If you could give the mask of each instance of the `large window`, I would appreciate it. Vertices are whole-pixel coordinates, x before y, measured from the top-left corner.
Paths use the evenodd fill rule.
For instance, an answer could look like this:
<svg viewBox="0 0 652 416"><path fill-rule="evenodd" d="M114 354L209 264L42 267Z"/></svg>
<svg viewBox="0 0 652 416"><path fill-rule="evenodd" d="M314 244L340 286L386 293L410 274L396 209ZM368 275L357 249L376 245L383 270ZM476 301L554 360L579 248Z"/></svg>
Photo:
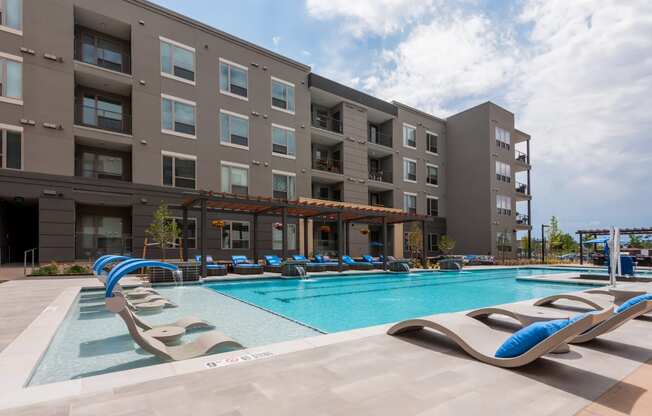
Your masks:
<svg viewBox="0 0 652 416"><path fill-rule="evenodd" d="M404 195L404 211L405 211L411 214L416 214L417 210L417 195L412 193L409 193L405 192Z"/></svg>
<svg viewBox="0 0 652 416"><path fill-rule="evenodd" d="M403 163L404 181L408 182L417 183L417 162L416 160L404 158Z"/></svg>
<svg viewBox="0 0 652 416"><path fill-rule="evenodd" d="M510 132L502 128L496 126L495 131L496 145L501 148L510 149L511 143L511 136Z"/></svg>
<svg viewBox="0 0 652 416"><path fill-rule="evenodd" d="M249 222L231 221L227 221L222 230L222 249L249 249L249 242L250 238L249 233Z"/></svg>
<svg viewBox="0 0 652 416"><path fill-rule="evenodd" d="M296 153L295 130L290 128L272 124L272 153L277 156L295 158Z"/></svg>
<svg viewBox="0 0 652 416"><path fill-rule="evenodd" d="M428 251L437 251L439 250L438 243L438 235L433 233L429 233L427 236L427 243L428 243L427 247Z"/></svg>
<svg viewBox="0 0 652 416"><path fill-rule="evenodd" d="M167 186L183 188L195 189L196 183L196 159L194 156L188 155L177 154L169 152L162 152L163 162L163 185Z"/></svg>
<svg viewBox="0 0 652 416"><path fill-rule="evenodd" d="M124 180L123 157L95 153L93 152L83 152L81 156L81 176L90 178L107 179Z"/></svg>
<svg viewBox="0 0 652 416"><path fill-rule="evenodd" d="M195 138L196 130L196 124L195 103L190 101L183 100L172 96L162 95L162 131L165 133L179 135L184 137Z"/></svg>
<svg viewBox="0 0 652 416"><path fill-rule="evenodd" d="M129 134L130 130L129 116L125 112L123 102L114 98L110 98L92 93L85 93L82 98L81 111L81 122L83 125L96 127L102 129L109 130Z"/></svg>
<svg viewBox="0 0 652 416"><path fill-rule="evenodd" d="M498 251L507 252L512 252L512 236L510 232L506 231L501 231L496 233L496 243Z"/></svg>
<svg viewBox="0 0 652 416"><path fill-rule="evenodd" d="M273 171L273 197L278 199L293 200L296 198L296 178L295 174L286 172Z"/></svg>
<svg viewBox="0 0 652 416"><path fill-rule="evenodd" d="M292 113L294 113L295 108L294 97L294 85L288 82L272 77L271 82L272 108Z"/></svg>
<svg viewBox="0 0 652 416"><path fill-rule="evenodd" d="M4 54L0 52L0 96L6 98L13 100L22 100L22 58Z"/></svg>
<svg viewBox="0 0 652 416"><path fill-rule="evenodd" d="M498 161L495 162L496 177L498 181L509 183L511 182L511 166L508 164Z"/></svg>
<svg viewBox="0 0 652 416"><path fill-rule="evenodd" d="M0 25L12 29L16 31L21 31L22 27L22 0L0 0Z"/></svg>
<svg viewBox="0 0 652 416"><path fill-rule="evenodd" d="M76 31L76 54L75 58L89 64L99 66L111 70L126 73L130 73L130 61L128 53L129 49L129 44L118 39L111 38L77 26Z"/></svg>
<svg viewBox="0 0 652 416"><path fill-rule="evenodd" d="M434 186L438 186L438 166L430 164L426 164L426 184Z"/></svg>
<svg viewBox="0 0 652 416"><path fill-rule="evenodd" d="M433 154L438 154L438 135L434 133L428 131L427 133L426 131L426 151Z"/></svg>
<svg viewBox="0 0 652 416"><path fill-rule="evenodd" d="M416 127L404 123L403 128L403 145L406 147L416 149L417 145L416 136Z"/></svg>
<svg viewBox="0 0 652 416"><path fill-rule="evenodd" d="M496 201L497 213L500 215L506 215L508 216L512 214L512 202L511 198L507 196L497 195L496 197Z"/></svg>
<svg viewBox="0 0 652 416"><path fill-rule="evenodd" d="M249 131L249 117L229 112L225 110L220 110L220 144L248 149Z"/></svg>
<svg viewBox="0 0 652 416"><path fill-rule="evenodd" d="M18 128L4 128L7 127L0 124L0 168L13 169L19 170L23 168L22 157L23 152L22 147L22 130Z"/></svg>
<svg viewBox="0 0 652 416"><path fill-rule="evenodd" d="M182 81L189 82L194 84L195 78L195 49L191 47L160 37L161 59L161 72L163 76L174 78Z"/></svg>
<svg viewBox="0 0 652 416"><path fill-rule="evenodd" d="M187 218L187 231L188 249L196 249L197 226L197 222L195 218ZM182 245L183 241L183 237L182 226L183 222L182 218L176 217L170 217L170 220L175 221L177 225L177 230L178 228L180 236L175 242L175 246L178 247Z"/></svg>
<svg viewBox="0 0 652 416"><path fill-rule="evenodd" d="M287 232L288 250L297 250L297 224L287 224ZM275 227L272 227L273 250L282 250L282 230Z"/></svg>
<svg viewBox="0 0 652 416"><path fill-rule="evenodd" d="M229 162L222 162L221 171L221 188L222 192L244 195L248 195L248 166Z"/></svg>
<svg viewBox="0 0 652 416"><path fill-rule="evenodd" d="M428 196L427 199L427 215L430 216L438 216L438 198L430 196Z"/></svg>
<svg viewBox="0 0 652 416"><path fill-rule="evenodd" d="M248 95L248 69L244 66L220 59L220 78L219 82L220 86L220 91L225 94L234 96L237 98L242 98L247 99Z"/></svg>

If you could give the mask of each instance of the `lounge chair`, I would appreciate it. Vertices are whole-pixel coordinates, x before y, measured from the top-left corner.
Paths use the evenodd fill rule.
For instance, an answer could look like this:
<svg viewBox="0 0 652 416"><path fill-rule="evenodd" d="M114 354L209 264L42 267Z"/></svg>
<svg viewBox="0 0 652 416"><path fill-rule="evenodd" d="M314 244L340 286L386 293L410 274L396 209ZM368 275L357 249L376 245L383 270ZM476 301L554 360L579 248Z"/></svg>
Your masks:
<svg viewBox="0 0 652 416"><path fill-rule="evenodd" d="M496 366L508 368L519 367L530 363L546 354L562 348L569 342L579 335L610 317L613 313L612 308L607 310L580 315L574 319L543 322L538 322L524 328L510 336L504 332L493 329L479 321L464 314L457 314L435 315L428 318L407 320L397 323L388 330L388 335L397 335L407 332L427 328L442 333L448 337L467 353L479 361Z"/></svg>
<svg viewBox="0 0 652 416"><path fill-rule="evenodd" d="M366 262L360 262L353 260L350 256L346 255L345 254L342 258L343 263L345 263L350 269L355 270L370 270L374 268L375 267L371 264Z"/></svg>
<svg viewBox="0 0 652 416"><path fill-rule="evenodd" d="M632 298L647 293L643 291L636 291L612 289L594 289L593 291L566 293L551 295L540 299L535 302L533 306L552 306L562 308L570 308L574 307L573 303L581 308L593 310L600 310L608 308L614 305L619 305ZM558 304L557 301L563 301L563 304Z"/></svg>
<svg viewBox="0 0 652 416"><path fill-rule="evenodd" d="M206 321L196 317L192 316L184 317L177 320L171 323L162 324L156 325L152 325L143 320L136 315L132 314L135 324L140 328L145 331L164 327L170 327L170 326L183 328L184 330L188 330L209 328L213 328L214 326Z"/></svg>
<svg viewBox="0 0 652 416"><path fill-rule="evenodd" d="M517 321L524 327L536 322L541 322L559 319L570 319L572 312L537 306L532 306L521 303L501 306L482 308L467 313L467 316L478 319L483 319L487 318L491 315L497 315L506 316ZM615 314L604 321L582 333L572 340L571 343L584 343L592 340L597 337L614 330L630 320L638 317L652 311L652 295L640 295L623 304L615 309Z"/></svg>
<svg viewBox="0 0 652 416"><path fill-rule="evenodd" d="M296 255L296 254L292 256L293 260L297 262L301 262L304 266L307 272L322 272L328 270L326 265L319 262L311 262L309 259L302 255Z"/></svg>
<svg viewBox="0 0 652 416"><path fill-rule="evenodd" d="M119 315L126 324L130 334L135 342L144 350L166 361L176 361L199 357L220 349L230 350L243 348L242 345L218 331L213 331L202 334L198 338L191 342L180 345L170 346L166 346L164 343L149 335L137 325L133 315L127 305L126 300L119 292L111 296L106 298L105 302L108 310Z"/></svg>
<svg viewBox="0 0 652 416"><path fill-rule="evenodd" d="M275 255L266 255L264 256L265 260L264 271L274 273L281 273L282 271L282 262L281 258Z"/></svg>
<svg viewBox="0 0 652 416"><path fill-rule="evenodd" d="M259 264L255 264L249 261L246 256L239 255L237 256L232 256L232 263L234 271L237 274L246 275L261 274L263 273L263 269Z"/></svg>
<svg viewBox="0 0 652 416"><path fill-rule="evenodd" d="M215 263L211 255L206 255L206 267L208 276L225 276L227 273L227 269L225 265ZM201 255L196 255L195 258L196 262L201 264Z"/></svg>
<svg viewBox="0 0 652 416"><path fill-rule="evenodd" d="M327 271L339 271L340 266L338 261L332 260L329 256L323 255L315 255L315 262L323 267ZM348 266L342 262L342 270L347 270Z"/></svg>
<svg viewBox="0 0 652 416"><path fill-rule="evenodd" d="M374 258L370 255L363 255L362 257L362 261L371 264L375 268L382 269L384 264L382 260L374 260Z"/></svg>

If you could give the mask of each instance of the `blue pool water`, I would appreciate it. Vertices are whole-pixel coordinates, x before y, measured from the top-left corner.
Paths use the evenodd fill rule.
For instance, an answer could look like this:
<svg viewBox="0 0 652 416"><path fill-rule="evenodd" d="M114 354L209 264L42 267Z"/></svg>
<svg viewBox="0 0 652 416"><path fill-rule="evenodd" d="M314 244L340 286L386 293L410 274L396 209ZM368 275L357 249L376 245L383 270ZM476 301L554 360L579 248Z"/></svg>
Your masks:
<svg viewBox="0 0 652 416"><path fill-rule="evenodd" d="M542 297L556 293L586 289L587 285L576 285L520 281L515 278L545 274L560 274L563 270L543 269L508 269L418 273L395 275L371 275L355 277L339 277L302 280L294 279L212 284L206 286L220 293L266 309L324 332L334 332L399 321L404 319L440 313L457 311Z"/></svg>

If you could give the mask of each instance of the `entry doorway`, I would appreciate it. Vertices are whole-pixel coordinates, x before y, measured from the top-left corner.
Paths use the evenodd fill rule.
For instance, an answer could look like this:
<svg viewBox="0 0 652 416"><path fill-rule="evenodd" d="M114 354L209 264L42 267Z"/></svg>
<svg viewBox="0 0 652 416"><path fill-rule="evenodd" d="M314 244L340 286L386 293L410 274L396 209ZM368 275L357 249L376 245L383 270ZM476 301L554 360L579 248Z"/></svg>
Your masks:
<svg viewBox="0 0 652 416"><path fill-rule="evenodd" d="M0 264L22 264L24 259L24 255L27 250L38 248L39 244L39 219L38 200L27 200L21 197L17 197L12 199L0 199ZM35 254L34 262L38 264L38 250L35 250ZM28 256L28 261L31 262L31 256Z"/></svg>

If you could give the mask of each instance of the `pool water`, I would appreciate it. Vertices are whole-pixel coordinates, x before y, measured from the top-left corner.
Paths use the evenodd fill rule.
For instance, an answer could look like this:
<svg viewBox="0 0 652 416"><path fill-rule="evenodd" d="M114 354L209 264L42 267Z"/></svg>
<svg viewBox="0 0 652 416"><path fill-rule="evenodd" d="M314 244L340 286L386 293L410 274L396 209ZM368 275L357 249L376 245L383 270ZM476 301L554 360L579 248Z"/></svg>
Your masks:
<svg viewBox="0 0 652 416"><path fill-rule="evenodd" d="M558 274L564 271L543 269L496 269L455 272L437 272L388 275L369 275L362 277L340 277L299 280L277 280L211 284L206 287L223 294L247 302L328 333L399 321L404 319L441 313L459 311L541 297L562 292L587 289L587 285L579 285L515 280L519 277L547 274Z"/></svg>
<svg viewBox="0 0 652 416"><path fill-rule="evenodd" d="M505 269L453 272L433 272L406 274L323 277L307 280L269 280L197 285L178 287L157 287L158 292L177 304L178 308L164 309L163 313L141 316L152 324L170 323L181 317L191 315L211 322L217 329L248 347L252 347L318 335L322 332L334 332L391 322L443 312L450 312L541 297L556 293L586 289L587 285L580 285L517 281L515 277L563 273L559 270L533 269ZM87 292L83 291L72 306L31 378L29 385L39 385L158 364L162 361L139 348L132 340L123 321L105 309L103 291ZM182 339L189 342L203 332L190 332Z"/></svg>

